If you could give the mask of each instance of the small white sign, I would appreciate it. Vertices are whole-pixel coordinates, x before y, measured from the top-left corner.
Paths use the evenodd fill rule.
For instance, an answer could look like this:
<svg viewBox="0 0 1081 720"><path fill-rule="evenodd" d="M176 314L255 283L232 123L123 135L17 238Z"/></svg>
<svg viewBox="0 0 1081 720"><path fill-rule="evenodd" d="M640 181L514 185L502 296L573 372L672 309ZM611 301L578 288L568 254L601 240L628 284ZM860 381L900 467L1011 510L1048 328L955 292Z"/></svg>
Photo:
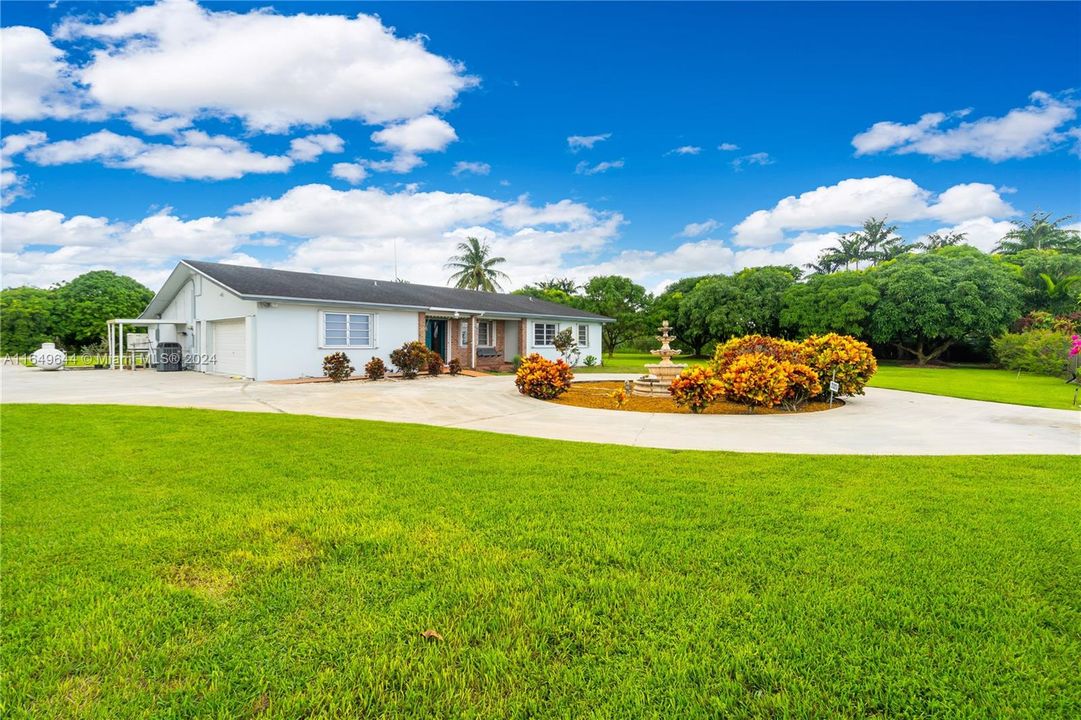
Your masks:
<svg viewBox="0 0 1081 720"><path fill-rule="evenodd" d="M831 381L829 384L829 389L831 393L835 393L839 392L840 387L839 383L835 381Z"/></svg>

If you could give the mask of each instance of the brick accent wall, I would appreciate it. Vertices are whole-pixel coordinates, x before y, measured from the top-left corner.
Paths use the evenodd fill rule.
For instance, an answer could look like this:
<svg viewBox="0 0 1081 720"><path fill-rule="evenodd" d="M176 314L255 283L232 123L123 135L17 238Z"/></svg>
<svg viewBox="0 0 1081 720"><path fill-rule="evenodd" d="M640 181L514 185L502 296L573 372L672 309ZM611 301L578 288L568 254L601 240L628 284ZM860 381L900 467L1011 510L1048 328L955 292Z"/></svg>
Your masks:
<svg viewBox="0 0 1081 720"><path fill-rule="evenodd" d="M423 344L426 340L426 314L423 312L418 312L418 340Z"/></svg>
<svg viewBox="0 0 1081 720"><path fill-rule="evenodd" d="M506 321L500 320L493 320L492 323L495 336L495 349L498 354L494 357L477 357L477 369L481 370L497 368L505 365L504 355L506 334Z"/></svg>
<svg viewBox="0 0 1081 720"><path fill-rule="evenodd" d="M527 352L527 343L528 321L524 318L518 321L519 325L518 334L518 352L516 354L525 359Z"/></svg>

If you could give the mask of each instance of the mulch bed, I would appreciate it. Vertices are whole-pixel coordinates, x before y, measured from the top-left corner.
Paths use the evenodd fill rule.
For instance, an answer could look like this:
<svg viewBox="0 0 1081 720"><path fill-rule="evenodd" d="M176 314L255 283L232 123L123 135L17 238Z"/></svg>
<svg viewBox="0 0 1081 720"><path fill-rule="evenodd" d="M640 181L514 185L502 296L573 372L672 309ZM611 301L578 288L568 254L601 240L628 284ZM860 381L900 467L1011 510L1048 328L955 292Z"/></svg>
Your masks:
<svg viewBox="0 0 1081 720"><path fill-rule="evenodd" d="M654 397L630 396L622 408L617 408L610 394L623 387L622 381L597 381L595 382L574 382L568 391L551 401L557 404L600 409L656 413L673 413L692 414L688 408L679 406L669 397ZM830 409L828 402L810 402L794 413L781 408L755 408L753 414L791 414L822 411ZM748 414L747 406L725 401L718 401L706 409L703 414ZM843 401L835 398L833 408L843 406Z"/></svg>

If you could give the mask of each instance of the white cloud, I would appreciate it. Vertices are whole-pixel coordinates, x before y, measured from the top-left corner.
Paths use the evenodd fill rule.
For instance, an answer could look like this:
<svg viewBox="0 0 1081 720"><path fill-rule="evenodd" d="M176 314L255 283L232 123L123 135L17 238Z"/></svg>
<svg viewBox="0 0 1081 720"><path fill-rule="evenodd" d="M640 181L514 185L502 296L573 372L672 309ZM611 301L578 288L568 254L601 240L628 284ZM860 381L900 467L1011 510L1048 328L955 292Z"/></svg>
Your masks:
<svg viewBox="0 0 1081 720"><path fill-rule="evenodd" d="M858 226L869 216L885 217L898 222L933 219L957 222L985 215L993 217L1007 217L1017 212L998 194L993 185L978 183L962 184L951 187L935 198L933 193L920 187L911 180L887 175L869 178L850 179L780 200L771 210L757 210L733 228L735 243L745 246L767 246L781 242L786 231Z"/></svg>
<svg viewBox="0 0 1081 720"><path fill-rule="evenodd" d="M419 37L401 38L372 15L278 15L269 7L241 13L203 8L191 0L163 0L103 19L71 19L61 24L54 35L63 40L91 39L103 45L77 74L92 99L109 110L139 112L158 119L207 115L239 117L250 129L281 133L296 125L322 125L332 120L358 119L370 124L394 123L452 107L459 93L478 82L466 74L460 64L429 52Z"/></svg>
<svg viewBox="0 0 1081 720"><path fill-rule="evenodd" d="M612 161L605 161L592 165L586 161L582 161L577 164L575 170L576 174L593 175L603 173L611 169L624 168L624 159Z"/></svg>
<svg viewBox="0 0 1081 720"><path fill-rule="evenodd" d="M404 173L424 164L419 154L426 152L442 152L451 143L457 140L456 132L451 125L444 120L432 115L426 115L376 131L370 137L384 150L393 154L393 158L389 160L368 162L368 167L374 170Z"/></svg>
<svg viewBox="0 0 1081 720"><path fill-rule="evenodd" d="M720 227L723 223L711 218L699 223L688 223L679 234L680 237L697 237L708 233Z"/></svg>
<svg viewBox="0 0 1081 720"><path fill-rule="evenodd" d="M391 277L395 247L399 258L399 274L412 281L442 284L447 280L443 264L461 238L469 234L490 239L508 260L515 286L550 276L555 268L569 266L570 259L592 256L606 248L617 235L624 220L618 213L602 213L568 200L533 207L524 196L512 204L477 194L405 191L392 193L377 189L335 190L325 185L297 186L277 198L262 198L234 207L223 217L180 218L170 208L132 224L84 216L69 217L49 210L4 214L0 220L4 244L4 284L46 284L70 278L86 270L106 266L156 283L179 257L228 258L249 262L258 258L243 252L245 247L286 242L288 255L275 266L374 277Z"/></svg>
<svg viewBox="0 0 1081 720"><path fill-rule="evenodd" d="M18 198L30 196L26 176L19 174L13 169L15 165L14 158L31 148L46 142L48 137L44 132L36 131L4 136L0 152L0 206L5 207Z"/></svg>
<svg viewBox="0 0 1081 720"><path fill-rule="evenodd" d="M324 153L339 153L343 151L344 141L340 136L330 133L325 134L315 134L293 139L290 143L289 157L298 162L307 162L315 160Z"/></svg>
<svg viewBox="0 0 1081 720"><path fill-rule="evenodd" d="M464 174L485 175L490 174L491 166L487 163L481 162L459 161L455 163L451 172L456 178Z"/></svg>
<svg viewBox="0 0 1081 720"><path fill-rule="evenodd" d="M598 216L588 206L566 199L540 207L531 206L526 195L521 195L514 204L506 206L501 213L502 224L508 228L519 229L527 226L546 225L567 225L579 227L595 223Z"/></svg>
<svg viewBox="0 0 1081 720"><path fill-rule="evenodd" d="M56 165L99 160L108 167L133 169L151 176L169 179L198 179L215 180L237 178L249 173L277 173L289 171L294 163L289 156L269 156L252 150L244 143L224 135L211 136L201 131L191 130L182 132L176 144L148 143L137 137L120 135L106 129L74 140L65 140L38 146L26 153L27 158L40 165Z"/></svg>
<svg viewBox="0 0 1081 720"><path fill-rule="evenodd" d="M744 167L749 165L766 166L774 163L774 161L767 152L757 152L751 154L745 155L735 159L731 162L732 167L737 171L741 171Z"/></svg>
<svg viewBox="0 0 1081 720"><path fill-rule="evenodd" d="M726 142L720 144L717 149L725 152L736 151L740 149L740 146L736 144Z"/></svg>
<svg viewBox="0 0 1081 720"><path fill-rule="evenodd" d="M692 155L697 155L701 153L702 149L700 146L685 145L672 149L665 154Z"/></svg>
<svg viewBox="0 0 1081 720"><path fill-rule="evenodd" d="M1001 117L985 117L972 121L961 121L951 127L943 127L950 121L959 119L969 114L968 110L951 113L927 113L915 123L877 122L869 129L855 136L852 141L857 156L890 151L896 154L921 153L937 160L955 159L969 155L997 162L1013 158L1025 158L1055 150L1077 134L1078 129L1062 127L1077 118L1077 102L1071 99L1057 98L1043 92L1035 92L1030 97L1031 103L1025 107L1012 109Z"/></svg>
<svg viewBox="0 0 1081 720"><path fill-rule="evenodd" d="M572 152L577 152L582 149L592 149L594 145L610 138L612 133L601 134L585 136L581 135L574 135L567 137L567 143Z"/></svg>
<svg viewBox="0 0 1081 720"><path fill-rule="evenodd" d="M343 162L333 164L331 171L332 176L346 181L354 185L358 184L364 180L368 174L366 169L363 163L351 163Z"/></svg>
<svg viewBox="0 0 1081 720"><path fill-rule="evenodd" d="M21 121L45 118L68 118L78 112L62 51L53 45L48 36L39 29L22 26L0 28L0 113L5 120Z"/></svg>

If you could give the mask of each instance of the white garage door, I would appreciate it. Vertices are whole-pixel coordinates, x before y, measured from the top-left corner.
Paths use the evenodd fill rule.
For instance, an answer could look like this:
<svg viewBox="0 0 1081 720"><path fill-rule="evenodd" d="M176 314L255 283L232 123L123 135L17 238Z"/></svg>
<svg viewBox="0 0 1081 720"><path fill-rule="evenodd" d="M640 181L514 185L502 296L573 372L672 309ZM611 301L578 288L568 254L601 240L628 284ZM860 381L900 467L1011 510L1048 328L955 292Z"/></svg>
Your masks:
<svg viewBox="0 0 1081 720"><path fill-rule="evenodd" d="M213 366L214 372L239 376L246 376L246 332L244 319L217 321L210 323L212 329L213 347L212 351L216 356L216 361Z"/></svg>

